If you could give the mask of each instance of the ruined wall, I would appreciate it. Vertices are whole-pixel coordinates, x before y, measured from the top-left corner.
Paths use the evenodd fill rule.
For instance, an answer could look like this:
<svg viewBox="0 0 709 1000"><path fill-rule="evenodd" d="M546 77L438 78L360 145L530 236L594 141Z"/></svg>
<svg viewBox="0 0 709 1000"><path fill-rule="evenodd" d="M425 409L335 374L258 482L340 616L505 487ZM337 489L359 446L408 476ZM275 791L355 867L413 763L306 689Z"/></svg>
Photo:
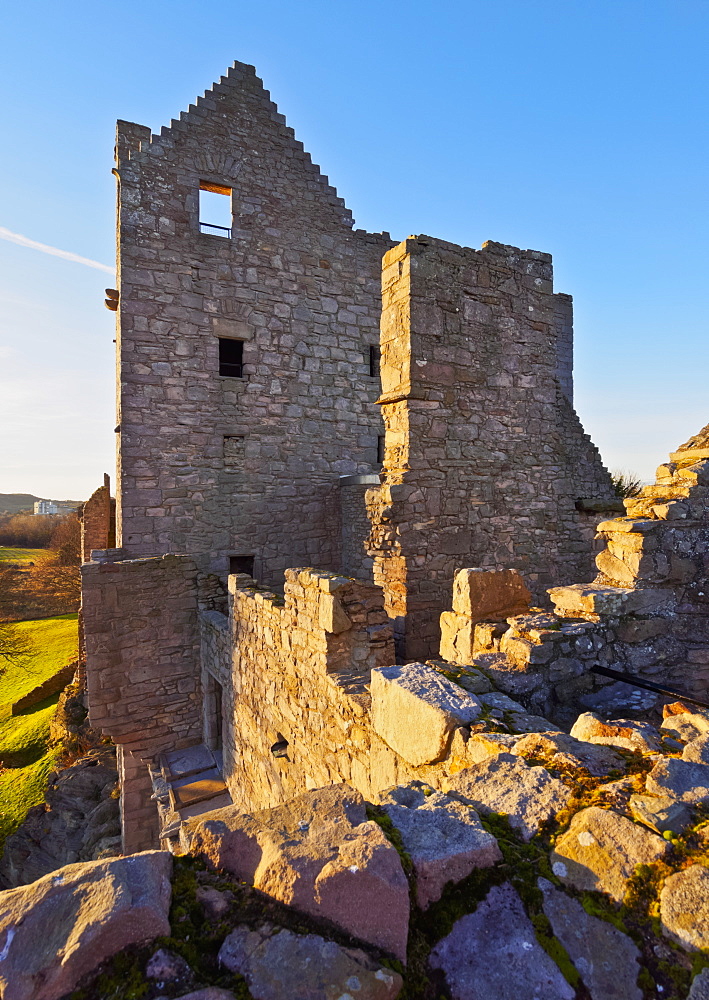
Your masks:
<svg viewBox="0 0 709 1000"><path fill-rule="evenodd" d="M124 560L122 550L108 550L82 567L83 599L87 657L87 681L91 725L109 736L137 758L147 759L163 750L180 748L201 740L202 732L199 669L200 639L197 592L197 567L188 556L167 555L161 558Z"/></svg>
<svg viewBox="0 0 709 1000"><path fill-rule="evenodd" d="M376 462L381 420L375 404L380 380L370 375L369 347L378 343L381 257L392 244L387 235L353 231L350 212L293 135L251 67L236 63L226 76L158 136L139 125L119 121L117 138L118 212L118 334L119 429L118 542L131 557L181 551L204 555L203 564L226 577L229 555L253 555L255 576L276 585L287 565L312 564L339 570L340 546L338 476L370 471ZM198 201L201 181L232 189L233 224L230 238L200 230ZM243 341L243 378L219 375L219 337Z"/></svg>
<svg viewBox="0 0 709 1000"><path fill-rule="evenodd" d="M591 578L595 519L577 509L579 499L617 505L608 474L570 404L570 299L553 295L551 256L492 243L477 251L418 236L389 251L384 260L381 347L382 407L386 429L383 486L369 494L375 581L384 588L390 615L397 620L407 659L435 656L438 645L438 617L448 603L455 570L465 565L519 569L537 600L551 583Z"/></svg>
<svg viewBox="0 0 709 1000"><path fill-rule="evenodd" d="M103 483L82 506L80 515L81 525L81 562L89 562L91 550L96 549L105 549L115 547L115 503L110 494L110 477L105 473Z"/></svg>
<svg viewBox="0 0 709 1000"><path fill-rule="evenodd" d="M480 609L480 594L462 585L470 569L457 575L453 612L442 615L441 656L454 663L480 666L499 687L539 711L552 715L558 706L577 703L579 697L612 681L591 671L598 666L641 677L706 701L709 695L709 434L704 448L700 434L671 456L670 462L659 467L656 483L643 489L640 496L626 501L628 516L600 522L597 529L606 546L596 559L600 572L592 584L577 584L549 589L556 613L489 614L491 607Z"/></svg>

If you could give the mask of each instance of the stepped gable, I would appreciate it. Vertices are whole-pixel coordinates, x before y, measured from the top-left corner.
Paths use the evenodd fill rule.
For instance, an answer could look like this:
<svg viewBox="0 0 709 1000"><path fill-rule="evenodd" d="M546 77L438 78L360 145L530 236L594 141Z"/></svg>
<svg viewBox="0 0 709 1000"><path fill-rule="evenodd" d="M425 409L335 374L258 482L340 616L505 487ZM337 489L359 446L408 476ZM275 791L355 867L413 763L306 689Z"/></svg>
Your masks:
<svg viewBox="0 0 709 1000"><path fill-rule="evenodd" d="M202 179L230 186L237 192L241 187L246 197L252 196L256 186L273 208L280 202L288 215L307 216L321 226L323 206L328 204L332 211L331 224L353 228L352 214L329 181L298 140L251 65L234 62L225 75L157 135L145 127L122 121L118 122L117 160L121 177L129 160L131 166L140 166L156 160L169 161L187 147L192 147L192 166ZM201 148L200 136L207 123L212 131L217 124L223 141L220 150ZM247 215L252 222L253 211Z"/></svg>

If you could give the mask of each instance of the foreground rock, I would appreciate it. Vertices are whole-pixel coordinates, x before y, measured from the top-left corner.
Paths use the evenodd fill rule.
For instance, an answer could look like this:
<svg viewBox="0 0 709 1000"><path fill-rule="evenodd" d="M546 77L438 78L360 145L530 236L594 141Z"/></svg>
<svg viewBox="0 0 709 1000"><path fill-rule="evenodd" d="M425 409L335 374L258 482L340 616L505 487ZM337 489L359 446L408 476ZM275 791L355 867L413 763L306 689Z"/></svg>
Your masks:
<svg viewBox="0 0 709 1000"><path fill-rule="evenodd" d="M709 1000L709 969L704 969L693 980L691 989L689 994L687 1000Z"/></svg>
<svg viewBox="0 0 709 1000"><path fill-rule="evenodd" d="M45 802L31 809L18 830L7 839L0 866L0 888L12 888L30 883L63 866L81 861L96 860L119 854L121 849L119 802L113 795L118 780L114 748L106 748L90 753L55 775L45 794Z"/></svg>
<svg viewBox="0 0 709 1000"><path fill-rule="evenodd" d="M490 867L503 858L496 839L483 828L474 809L418 782L394 788L381 795L382 806L394 825L400 832L404 847L411 858L416 874L417 903L423 910L440 898L446 883L460 881L476 868Z"/></svg>
<svg viewBox="0 0 709 1000"><path fill-rule="evenodd" d="M649 794L669 797L690 805L704 804L709 802L709 765L673 758L662 758L656 764L648 776L646 783L646 789Z"/></svg>
<svg viewBox="0 0 709 1000"><path fill-rule="evenodd" d="M535 835L543 824L566 806L573 791L562 782L552 776L541 766L529 767L520 758L507 753L500 753L458 773L447 781L445 789L483 813L495 812L507 814L511 826L520 833L523 840L528 841Z"/></svg>
<svg viewBox="0 0 709 1000"><path fill-rule="evenodd" d="M660 912L663 934L690 950L709 949L709 871L703 866L697 864L668 877L665 882L660 897Z"/></svg>
<svg viewBox="0 0 709 1000"><path fill-rule="evenodd" d="M618 902L622 902L630 878L638 864L649 864L662 858L671 848L663 839L615 812L597 807L590 807L580 811L573 817L569 829L557 840L555 849L550 856L553 873L562 880L578 889L605 892Z"/></svg>
<svg viewBox="0 0 709 1000"><path fill-rule="evenodd" d="M4 1000L56 1000L72 990L81 977L90 972L106 959L132 944L145 942L170 932L168 917L171 894L172 857L168 852L150 851L128 857L68 866L28 886L0 893L0 994Z"/></svg>
<svg viewBox="0 0 709 1000"><path fill-rule="evenodd" d="M474 913L464 916L455 923L450 934L435 946L429 957L429 966L442 971L454 1000L573 1000L575 993L552 960L537 942L533 926L526 914L518 895L509 883L492 888Z"/></svg>
<svg viewBox="0 0 709 1000"><path fill-rule="evenodd" d="M391 748L414 767L442 760L446 755L455 729L475 720L482 711L481 703L476 697L449 680L431 666L420 662L372 670L371 676L372 724L375 731Z"/></svg>
<svg viewBox="0 0 709 1000"><path fill-rule="evenodd" d="M516 742L511 752L519 756L543 758L546 765L550 767L583 768L593 776L604 777L615 771L626 771L626 760L610 746L597 745L577 739L567 734L554 732L529 733Z"/></svg>
<svg viewBox="0 0 709 1000"><path fill-rule="evenodd" d="M635 819L661 835L667 832L677 836L692 822L693 814L690 807L679 801L666 796L644 795L631 795L629 802L629 807L633 817Z"/></svg>
<svg viewBox="0 0 709 1000"><path fill-rule="evenodd" d="M692 741L709 732L709 719L701 714L687 711L667 716L662 725L662 730L679 739L686 741Z"/></svg>
<svg viewBox="0 0 709 1000"><path fill-rule="evenodd" d="M682 755L683 760L695 763L699 763L709 765L709 735L703 735L689 742L684 748Z"/></svg>
<svg viewBox="0 0 709 1000"><path fill-rule="evenodd" d="M310 791L276 808L243 815L235 806L210 812L185 824L184 837L192 852L202 856L217 868L225 869L270 896L311 915L332 921L355 937L372 944L405 960L409 912L409 888L398 854L377 824L367 820L365 804L359 792L343 784Z"/></svg>
<svg viewBox="0 0 709 1000"><path fill-rule="evenodd" d="M615 746L637 753L652 753L660 750L661 742L660 734L651 724L628 719L616 720L605 722L592 712L588 712L579 716L571 730L571 735L579 740L597 744Z"/></svg>
<svg viewBox="0 0 709 1000"><path fill-rule="evenodd" d="M564 947L590 993L593 1000L642 1000L642 992L637 985L637 979L640 969L640 952L628 937L609 923L588 914L580 903L558 890L547 879L538 879L544 896L543 909L552 926L553 932Z"/></svg>
<svg viewBox="0 0 709 1000"><path fill-rule="evenodd" d="M355 996L359 1000L394 1000L402 987L402 979L397 973L374 962L362 950L344 948L315 934L301 935L265 924L255 930L239 926L226 938L219 952L220 964L244 977L254 1000L341 1000Z"/></svg>

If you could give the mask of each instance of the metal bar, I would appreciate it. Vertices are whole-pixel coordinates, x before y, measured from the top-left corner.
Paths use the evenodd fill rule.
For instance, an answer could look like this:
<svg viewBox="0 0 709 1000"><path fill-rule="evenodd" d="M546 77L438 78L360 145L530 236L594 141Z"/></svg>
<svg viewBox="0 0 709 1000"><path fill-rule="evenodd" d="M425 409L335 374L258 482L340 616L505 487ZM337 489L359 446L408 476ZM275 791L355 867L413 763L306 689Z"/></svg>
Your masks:
<svg viewBox="0 0 709 1000"><path fill-rule="evenodd" d="M231 237L231 228L208 223L200 222L200 227L205 227L211 229L218 229L223 231L229 234L229 237Z"/></svg>
<svg viewBox="0 0 709 1000"><path fill-rule="evenodd" d="M681 692L655 684L653 682L641 679L631 674L625 674L612 669L599 666L591 667L591 672L617 680L623 681L633 686L643 688L658 693L670 696L709 709L709 703L689 696Z"/></svg>

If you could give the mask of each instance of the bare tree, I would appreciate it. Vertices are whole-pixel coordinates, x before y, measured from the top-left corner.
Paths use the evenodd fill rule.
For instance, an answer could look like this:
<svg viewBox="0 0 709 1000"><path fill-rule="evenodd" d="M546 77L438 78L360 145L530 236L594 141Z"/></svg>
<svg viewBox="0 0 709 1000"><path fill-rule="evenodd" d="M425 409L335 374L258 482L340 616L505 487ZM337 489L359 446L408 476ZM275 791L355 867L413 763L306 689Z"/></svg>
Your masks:
<svg viewBox="0 0 709 1000"><path fill-rule="evenodd" d="M0 621L0 674L9 666L21 666L31 657L33 650L27 635L12 624Z"/></svg>

